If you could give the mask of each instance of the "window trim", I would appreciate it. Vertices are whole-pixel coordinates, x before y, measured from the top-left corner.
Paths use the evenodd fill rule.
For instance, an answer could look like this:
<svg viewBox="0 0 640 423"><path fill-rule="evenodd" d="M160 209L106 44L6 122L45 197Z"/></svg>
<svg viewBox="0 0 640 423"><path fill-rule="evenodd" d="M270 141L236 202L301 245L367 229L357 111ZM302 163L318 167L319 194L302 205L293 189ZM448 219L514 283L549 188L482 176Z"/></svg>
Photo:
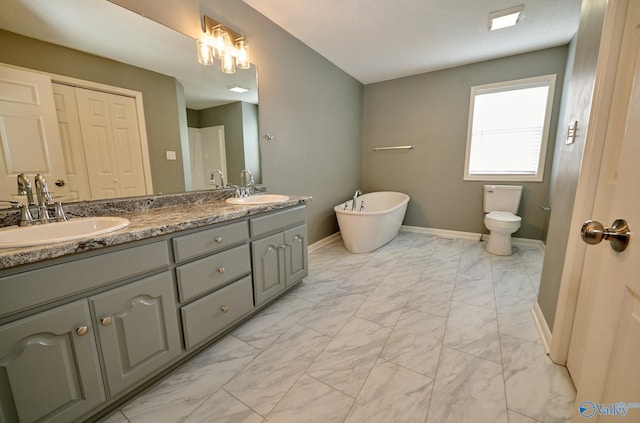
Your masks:
<svg viewBox="0 0 640 423"><path fill-rule="evenodd" d="M470 92L469 115L468 120L464 175L463 181L487 181L542 182L544 177L544 170L549 137L551 119L552 115L556 81L556 74L550 74L541 76L501 82L491 84L472 86ZM503 174L469 174L469 164L473 123L475 97L479 94L488 94L516 89L539 87L548 84L549 88L545 114L545 119L543 125L538 168L535 175Z"/></svg>

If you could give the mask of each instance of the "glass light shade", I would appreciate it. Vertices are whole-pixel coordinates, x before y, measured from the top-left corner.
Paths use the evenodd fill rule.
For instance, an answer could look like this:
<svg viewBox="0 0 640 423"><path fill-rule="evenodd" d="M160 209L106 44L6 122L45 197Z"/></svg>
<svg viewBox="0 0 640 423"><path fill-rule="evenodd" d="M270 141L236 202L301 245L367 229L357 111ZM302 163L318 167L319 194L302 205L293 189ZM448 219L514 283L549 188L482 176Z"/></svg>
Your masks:
<svg viewBox="0 0 640 423"><path fill-rule="evenodd" d="M222 59L225 54L225 49L226 39L230 39L228 35L221 27L217 27L212 29L211 33L212 39L212 53L214 58L218 59Z"/></svg>
<svg viewBox="0 0 640 423"><path fill-rule="evenodd" d="M236 50L236 66L240 69L250 69L250 64L248 51L248 47L243 38L238 40L235 44Z"/></svg>
<svg viewBox="0 0 640 423"><path fill-rule="evenodd" d="M235 62L234 57L230 54L224 54L221 60L221 71L227 74L234 74L235 72Z"/></svg>
<svg viewBox="0 0 640 423"><path fill-rule="evenodd" d="M214 61L213 55L211 47L198 38L197 43L198 62L203 65L212 65Z"/></svg>

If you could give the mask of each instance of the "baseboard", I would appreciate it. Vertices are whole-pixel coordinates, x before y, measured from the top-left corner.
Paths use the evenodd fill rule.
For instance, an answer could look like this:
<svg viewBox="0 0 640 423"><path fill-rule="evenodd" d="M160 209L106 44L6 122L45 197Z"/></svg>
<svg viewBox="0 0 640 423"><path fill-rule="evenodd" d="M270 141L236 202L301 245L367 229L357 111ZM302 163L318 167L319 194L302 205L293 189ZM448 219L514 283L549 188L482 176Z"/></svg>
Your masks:
<svg viewBox="0 0 640 423"><path fill-rule="evenodd" d="M419 233L433 235L439 237L445 238L462 239L479 240L481 235L480 233L476 233L430 228L402 225L400 231ZM308 246L308 250L310 253L338 241L341 237L340 232L336 232ZM538 247L544 255L545 249L545 244L539 240L512 237L512 245L533 246ZM483 239L487 240L490 235L485 234Z"/></svg>
<svg viewBox="0 0 640 423"><path fill-rule="evenodd" d="M551 342L552 335L544 317L537 301L536 301L531 311L534 322L545 351L549 355Z"/></svg>
<svg viewBox="0 0 640 423"><path fill-rule="evenodd" d="M419 227L403 225L400 231L428 234L440 237L447 238L468 239L479 240L481 235L480 233L473 233L457 231L440 229Z"/></svg>
<svg viewBox="0 0 640 423"><path fill-rule="evenodd" d="M527 239L523 238L512 237L512 245L528 246L533 247L537 247L541 252L544 256L545 250L545 244L540 240Z"/></svg>
<svg viewBox="0 0 640 423"><path fill-rule="evenodd" d="M330 235L320 240L313 243L308 246L308 252L311 253L331 244L337 242L341 237L340 232L336 232L336 233Z"/></svg>
<svg viewBox="0 0 640 423"><path fill-rule="evenodd" d="M474 233L458 231L440 229L419 227L403 225L400 230L402 231L428 234L440 237L449 238L479 240L481 235L480 233ZM539 240L512 237L512 245L533 246L538 247L544 255L544 248L545 246L543 242ZM490 236L489 234L484 234L484 240L488 240Z"/></svg>

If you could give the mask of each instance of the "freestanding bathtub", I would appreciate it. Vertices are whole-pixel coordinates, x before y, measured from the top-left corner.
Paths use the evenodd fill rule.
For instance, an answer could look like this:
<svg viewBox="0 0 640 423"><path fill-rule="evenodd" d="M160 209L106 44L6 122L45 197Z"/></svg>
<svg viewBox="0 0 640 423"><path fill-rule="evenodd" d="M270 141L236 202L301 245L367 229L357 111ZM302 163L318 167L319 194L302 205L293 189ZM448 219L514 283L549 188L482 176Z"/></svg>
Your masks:
<svg viewBox="0 0 640 423"><path fill-rule="evenodd" d="M410 197L404 193L394 192L372 192L357 197L355 211L350 211L353 200L347 201L347 211L343 203L334 207L343 241L347 249L353 253L365 253L370 252L384 245L396 237L400 229ZM359 211L363 201L365 211Z"/></svg>

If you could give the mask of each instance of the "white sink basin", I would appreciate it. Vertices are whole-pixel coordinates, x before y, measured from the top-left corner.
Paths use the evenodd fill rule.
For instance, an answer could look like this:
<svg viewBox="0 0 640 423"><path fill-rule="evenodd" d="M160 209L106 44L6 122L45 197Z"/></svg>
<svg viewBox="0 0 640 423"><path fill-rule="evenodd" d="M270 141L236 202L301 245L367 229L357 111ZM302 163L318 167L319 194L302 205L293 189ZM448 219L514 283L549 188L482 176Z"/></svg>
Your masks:
<svg viewBox="0 0 640 423"><path fill-rule="evenodd" d="M129 220L124 218L116 217L88 217L86 218L72 218L66 222L58 222L21 227L15 226L0 228L0 248L8 248L34 246L55 243L96 236L121 229L129 225Z"/></svg>
<svg viewBox="0 0 640 423"><path fill-rule="evenodd" d="M285 195L273 194L263 194L261 195L255 195L247 197L239 198L229 198L225 201L232 204L243 205L260 205L276 203L285 201L289 200L289 197Z"/></svg>

